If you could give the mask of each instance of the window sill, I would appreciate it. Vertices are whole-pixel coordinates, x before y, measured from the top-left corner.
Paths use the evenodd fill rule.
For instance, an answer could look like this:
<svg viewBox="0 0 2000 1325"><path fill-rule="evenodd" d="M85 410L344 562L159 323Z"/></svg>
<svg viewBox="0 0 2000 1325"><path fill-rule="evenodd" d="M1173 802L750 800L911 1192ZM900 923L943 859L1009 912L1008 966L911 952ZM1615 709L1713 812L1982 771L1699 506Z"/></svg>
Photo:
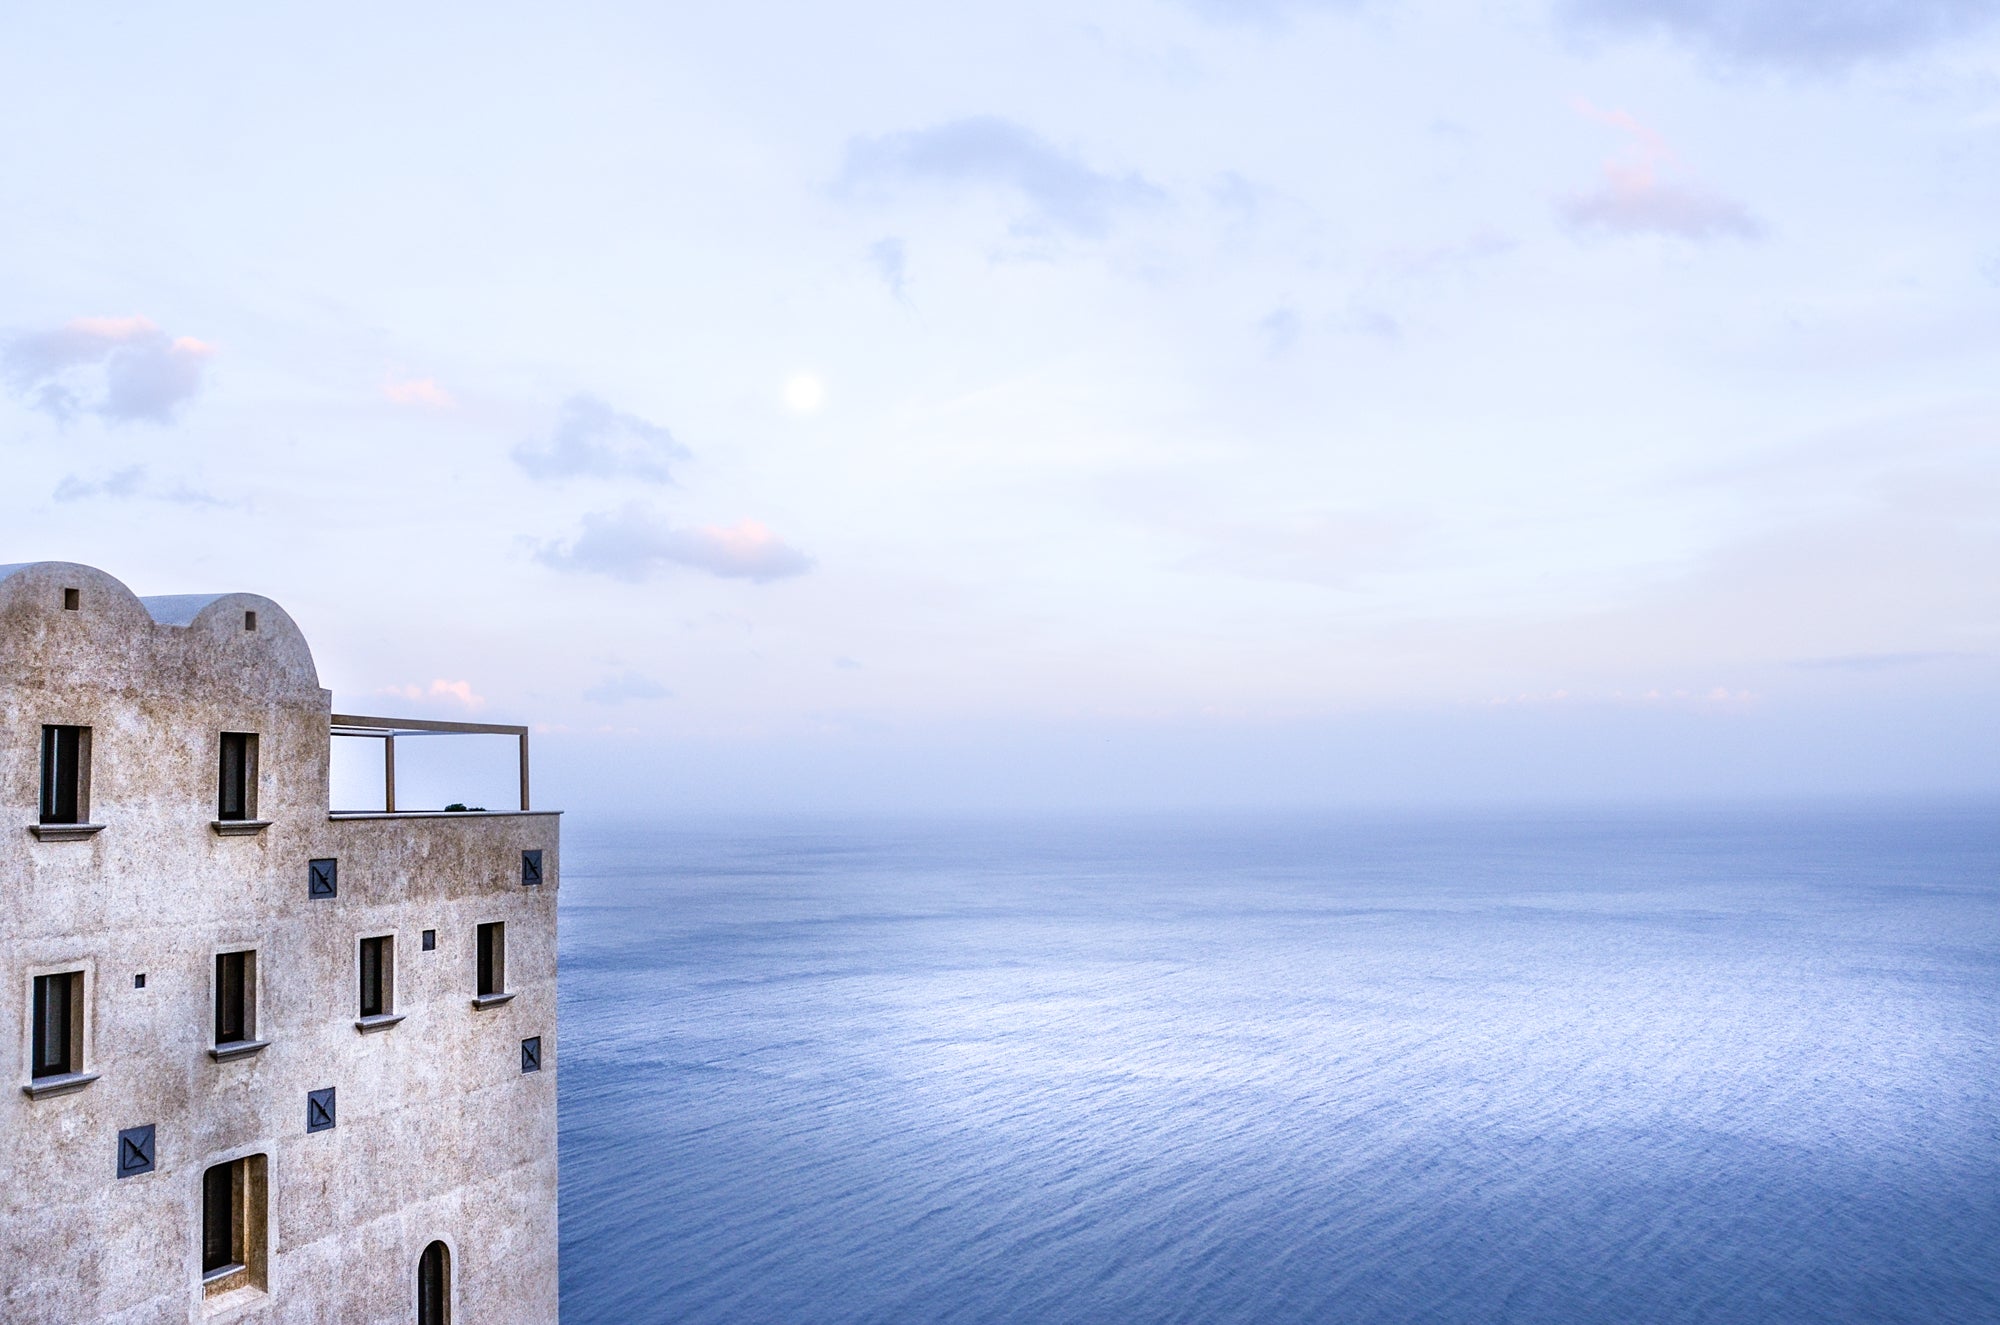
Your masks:
<svg viewBox="0 0 2000 1325"><path fill-rule="evenodd" d="M89 839L104 830L105 825L94 823L56 824L30 824L29 831L42 841L68 841Z"/></svg>
<svg viewBox="0 0 2000 1325"><path fill-rule="evenodd" d="M210 822L212 830L217 836L228 837L260 835L270 825L271 821L261 820L218 820Z"/></svg>
<svg viewBox="0 0 2000 1325"><path fill-rule="evenodd" d="M31 1098L39 1098L67 1093L87 1086L100 1078L98 1073L70 1073L39 1078L22 1087L23 1092Z"/></svg>
<svg viewBox="0 0 2000 1325"><path fill-rule="evenodd" d="M404 1014L386 1014L360 1018L355 1021L355 1028L362 1033L370 1033L388 1029L404 1019Z"/></svg>
<svg viewBox="0 0 2000 1325"><path fill-rule="evenodd" d="M246 1040L226 1043L212 1047L207 1051L210 1057L219 1062L251 1056L259 1052L268 1045L269 1041L257 1040Z"/></svg>
<svg viewBox="0 0 2000 1325"><path fill-rule="evenodd" d="M472 1006L477 1009L499 1006L515 998L515 992L501 992L492 994L476 996L472 1001Z"/></svg>
<svg viewBox="0 0 2000 1325"><path fill-rule="evenodd" d="M213 1291L225 1291L230 1287L241 1286L232 1284L225 1286L224 1281L240 1276L247 1284L247 1266L240 1263L233 1263L204 1272L202 1279L203 1286Z"/></svg>

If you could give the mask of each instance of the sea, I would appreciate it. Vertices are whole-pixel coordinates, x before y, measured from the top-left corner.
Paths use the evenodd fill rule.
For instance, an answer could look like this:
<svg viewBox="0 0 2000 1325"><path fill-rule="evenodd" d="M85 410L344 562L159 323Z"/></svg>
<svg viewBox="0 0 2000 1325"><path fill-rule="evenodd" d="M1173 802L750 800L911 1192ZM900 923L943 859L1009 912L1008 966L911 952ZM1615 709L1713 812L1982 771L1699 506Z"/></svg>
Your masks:
<svg viewBox="0 0 2000 1325"><path fill-rule="evenodd" d="M567 822L562 853L560 1079L562 1307L567 1322L2000 1322L2000 804L1903 804L1510 811Z"/></svg>

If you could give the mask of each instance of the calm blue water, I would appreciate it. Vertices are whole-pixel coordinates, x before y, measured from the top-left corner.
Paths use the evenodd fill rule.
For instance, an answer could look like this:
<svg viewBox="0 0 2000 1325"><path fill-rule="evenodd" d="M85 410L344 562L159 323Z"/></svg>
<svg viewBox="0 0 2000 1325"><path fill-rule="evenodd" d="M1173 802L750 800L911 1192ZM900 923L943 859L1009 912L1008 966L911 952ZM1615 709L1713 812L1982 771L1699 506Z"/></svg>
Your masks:
<svg viewBox="0 0 2000 1325"><path fill-rule="evenodd" d="M2000 1321L2000 807L1970 809L1511 816L811 824L566 831L563 886L562 1129L563 1304L566 1322Z"/></svg>

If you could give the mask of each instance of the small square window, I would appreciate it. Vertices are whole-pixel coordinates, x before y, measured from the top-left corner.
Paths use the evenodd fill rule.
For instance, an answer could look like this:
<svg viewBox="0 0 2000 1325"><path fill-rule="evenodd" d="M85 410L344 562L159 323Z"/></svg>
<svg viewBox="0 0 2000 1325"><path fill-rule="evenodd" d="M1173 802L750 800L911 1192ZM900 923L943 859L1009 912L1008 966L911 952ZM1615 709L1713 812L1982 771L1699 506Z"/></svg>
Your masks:
<svg viewBox="0 0 2000 1325"><path fill-rule="evenodd" d="M80 590L75 588L64 588L63 593L63 606L65 610L75 611L80 609Z"/></svg>
<svg viewBox="0 0 2000 1325"><path fill-rule="evenodd" d="M142 989L146 988L147 978L146 974L142 973L134 974L133 985L135 989Z"/></svg>
<svg viewBox="0 0 2000 1325"><path fill-rule="evenodd" d="M543 852L538 849L522 851L521 882L523 886L536 886L541 884L543 879Z"/></svg>
<svg viewBox="0 0 2000 1325"><path fill-rule="evenodd" d="M432 929L426 929L421 932L421 947L423 951L431 951L435 949L436 943L436 931Z"/></svg>
<svg viewBox="0 0 2000 1325"><path fill-rule="evenodd" d="M541 1037L531 1037L521 1041L521 1070L523 1074L539 1072L541 1068Z"/></svg>
<svg viewBox="0 0 2000 1325"><path fill-rule="evenodd" d="M257 613L253 610L246 610L244 614L244 628L246 632L254 632L258 629Z"/></svg>

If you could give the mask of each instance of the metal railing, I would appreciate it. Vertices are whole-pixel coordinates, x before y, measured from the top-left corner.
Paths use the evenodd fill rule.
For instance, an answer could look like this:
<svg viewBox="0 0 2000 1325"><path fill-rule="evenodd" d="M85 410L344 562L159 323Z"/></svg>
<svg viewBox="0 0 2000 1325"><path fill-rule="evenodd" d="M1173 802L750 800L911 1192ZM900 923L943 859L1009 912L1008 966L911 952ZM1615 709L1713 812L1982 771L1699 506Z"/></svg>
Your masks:
<svg viewBox="0 0 2000 1325"><path fill-rule="evenodd" d="M395 742L397 737L443 734L509 735L518 737L520 805L521 812L530 811L529 730L526 726L457 722L334 714L331 718L331 735L377 739L384 741L384 813L396 813Z"/></svg>

